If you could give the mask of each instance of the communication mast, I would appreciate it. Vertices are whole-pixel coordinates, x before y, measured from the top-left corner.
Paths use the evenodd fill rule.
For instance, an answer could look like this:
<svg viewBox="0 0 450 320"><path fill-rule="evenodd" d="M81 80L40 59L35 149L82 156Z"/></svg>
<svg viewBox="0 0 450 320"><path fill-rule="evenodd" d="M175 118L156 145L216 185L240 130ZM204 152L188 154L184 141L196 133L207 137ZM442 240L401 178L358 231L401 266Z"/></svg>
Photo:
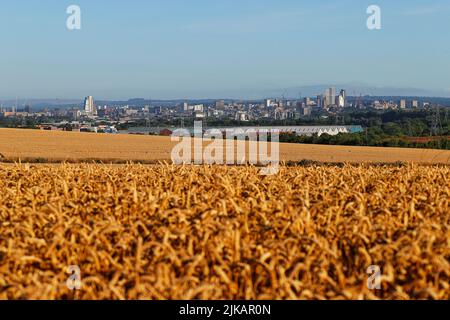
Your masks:
<svg viewBox="0 0 450 320"><path fill-rule="evenodd" d="M430 133L432 135L438 136L442 134L442 124L440 116L440 109L439 107L435 107L433 111L431 128Z"/></svg>
<svg viewBox="0 0 450 320"><path fill-rule="evenodd" d="M362 94L357 95L356 91L353 91L354 101L355 99L355 106L353 106L357 109L361 109L362 107Z"/></svg>
<svg viewBox="0 0 450 320"><path fill-rule="evenodd" d="M363 99L362 98L362 94L360 94L358 100L358 102L357 103L359 108L362 109L363 107L363 102L362 104Z"/></svg>

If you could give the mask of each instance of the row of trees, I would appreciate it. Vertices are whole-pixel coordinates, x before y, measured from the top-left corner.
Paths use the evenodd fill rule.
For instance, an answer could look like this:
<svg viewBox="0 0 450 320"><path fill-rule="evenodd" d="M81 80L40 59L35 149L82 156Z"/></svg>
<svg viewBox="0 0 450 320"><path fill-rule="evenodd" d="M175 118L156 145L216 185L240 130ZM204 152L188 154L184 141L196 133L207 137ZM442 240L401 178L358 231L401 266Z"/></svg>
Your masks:
<svg viewBox="0 0 450 320"><path fill-rule="evenodd" d="M320 136L297 136L294 134L282 134L279 141L294 143L341 145L368 146L401 147L443 149L450 150L450 122L445 109L441 109L438 117L436 117L436 112L432 110L400 111L354 111L345 113L334 119L334 124L347 124L360 125L366 128L364 132L355 134L341 134L334 136L330 136L326 134ZM426 139L413 139L416 137L429 137ZM328 118L329 124L333 124L332 118Z"/></svg>
<svg viewBox="0 0 450 320"><path fill-rule="evenodd" d="M441 136L450 135L450 120L447 116L449 109L441 108L439 112L439 122L436 122L436 110L398 111L393 110L389 111L350 112L344 115L345 122L349 124L358 124L368 128L377 128L382 131L385 135L392 136L402 136L419 137L435 135L436 133ZM434 124L436 127L437 132L433 132Z"/></svg>
<svg viewBox="0 0 450 320"><path fill-rule="evenodd" d="M378 128L374 127L375 128L368 128L366 132L350 134L343 133L333 136L326 134L321 135L320 137L316 135L310 136L298 136L295 134L280 134L280 142L311 144L339 145L358 146L369 146L392 147L425 148L450 150L450 141L449 137L443 137L431 138L425 142L416 141L407 139L407 137L386 135L385 133Z"/></svg>

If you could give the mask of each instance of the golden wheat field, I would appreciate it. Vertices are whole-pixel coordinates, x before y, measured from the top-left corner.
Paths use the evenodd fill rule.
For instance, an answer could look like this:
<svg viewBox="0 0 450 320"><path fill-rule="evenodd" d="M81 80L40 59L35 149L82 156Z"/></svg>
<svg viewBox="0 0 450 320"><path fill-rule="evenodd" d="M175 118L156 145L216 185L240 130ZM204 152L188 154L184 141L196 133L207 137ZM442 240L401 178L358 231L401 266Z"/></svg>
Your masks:
<svg viewBox="0 0 450 320"><path fill-rule="evenodd" d="M65 132L15 129L0 129L0 160L21 161L35 161L44 162L100 160L106 162L131 161L149 163L154 163L171 160L171 151L176 144L168 137L124 135L113 135ZM338 163L345 162L359 163L363 162L380 163L411 162L429 164L450 164L450 150L444 150L389 148L315 145L288 144L280 143L280 160L298 162L304 160Z"/></svg>
<svg viewBox="0 0 450 320"><path fill-rule="evenodd" d="M256 167L233 167L207 166L62 164L56 165L0 164L0 299L379 299L450 299L450 166L391 165L387 166L364 165L281 167L278 175L260 176ZM72 265L80 266L82 287L74 293L66 287L67 268ZM367 268L372 265L380 266L382 275L380 291L367 288Z"/></svg>

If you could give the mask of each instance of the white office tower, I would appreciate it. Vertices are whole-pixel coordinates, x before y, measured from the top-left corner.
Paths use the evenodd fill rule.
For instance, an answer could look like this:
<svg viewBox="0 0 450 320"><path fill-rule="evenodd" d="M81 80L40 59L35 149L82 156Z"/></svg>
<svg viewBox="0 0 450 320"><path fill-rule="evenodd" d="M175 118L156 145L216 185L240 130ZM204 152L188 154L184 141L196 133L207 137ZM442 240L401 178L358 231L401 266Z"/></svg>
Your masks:
<svg viewBox="0 0 450 320"><path fill-rule="evenodd" d="M338 106L341 108L345 108L346 106L346 91L341 89L340 94L338 98Z"/></svg>
<svg viewBox="0 0 450 320"><path fill-rule="evenodd" d="M94 101L92 96L85 97L84 110L87 115L93 116L91 115L96 115L96 109L94 105Z"/></svg>

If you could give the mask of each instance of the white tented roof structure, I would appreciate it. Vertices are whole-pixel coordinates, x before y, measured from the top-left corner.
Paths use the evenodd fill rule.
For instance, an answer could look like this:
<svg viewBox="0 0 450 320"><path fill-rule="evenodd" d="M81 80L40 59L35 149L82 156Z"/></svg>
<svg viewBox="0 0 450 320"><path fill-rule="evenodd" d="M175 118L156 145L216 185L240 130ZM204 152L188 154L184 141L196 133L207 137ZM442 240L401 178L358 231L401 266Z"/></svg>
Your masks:
<svg viewBox="0 0 450 320"><path fill-rule="evenodd" d="M218 130L224 133L234 133L232 132L241 133L247 133L251 132L253 133L268 132L276 130L282 133L294 133L298 135L304 135L311 136L315 134L319 136L323 134L333 135L337 135L340 133L356 133L364 131L361 126L357 125L345 126L347 125L338 125L334 126L278 126L256 127L245 127L223 128L217 128L213 130Z"/></svg>

